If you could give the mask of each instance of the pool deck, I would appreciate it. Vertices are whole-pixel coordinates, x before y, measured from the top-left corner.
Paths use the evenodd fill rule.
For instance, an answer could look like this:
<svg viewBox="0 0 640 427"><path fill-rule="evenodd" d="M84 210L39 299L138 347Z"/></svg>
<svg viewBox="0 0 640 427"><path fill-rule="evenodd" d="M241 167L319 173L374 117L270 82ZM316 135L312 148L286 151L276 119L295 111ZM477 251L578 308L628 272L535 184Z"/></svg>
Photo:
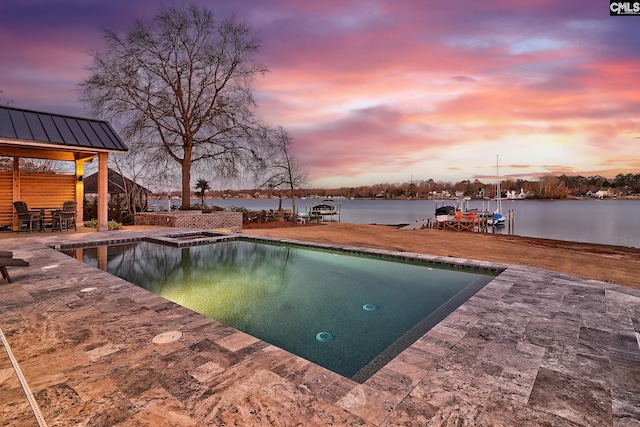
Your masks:
<svg viewBox="0 0 640 427"><path fill-rule="evenodd" d="M8 268L14 283L0 282L0 326L10 350L0 341L0 426L60 425L97 426L313 425L356 426L542 426L640 426L640 291L603 282L582 279L536 268L422 255L418 258L505 269L499 276L361 385L269 344L193 312L45 246L49 244L80 243L176 233L179 229L155 229L94 233L41 234L0 240L0 250L12 250L15 257L30 261L29 268ZM40 425L10 359L12 353L42 415ZM152 342L158 334L179 330L183 337L167 344Z"/></svg>

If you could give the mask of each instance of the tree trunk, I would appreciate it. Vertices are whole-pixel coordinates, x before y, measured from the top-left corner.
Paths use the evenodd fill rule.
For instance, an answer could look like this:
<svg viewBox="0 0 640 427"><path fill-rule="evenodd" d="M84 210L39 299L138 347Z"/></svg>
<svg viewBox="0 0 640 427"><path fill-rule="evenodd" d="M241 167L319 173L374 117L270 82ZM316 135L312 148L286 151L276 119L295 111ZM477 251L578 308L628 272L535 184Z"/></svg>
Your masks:
<svg viewBox="0 0 640 427"><path fill-rule="evenodd" d="M290 191L291 192L292 208L292 221L294 225L297 223L297 217L295 199L295 190L292 185Z"/></svg>
<svg viewBox="0 0 640 427"><path fill-rule="evenodd" d="M185 149L184 157L182 161L182 198L181 209L185 210L190 207L190 176L191 156L191 152Z"/></svg>

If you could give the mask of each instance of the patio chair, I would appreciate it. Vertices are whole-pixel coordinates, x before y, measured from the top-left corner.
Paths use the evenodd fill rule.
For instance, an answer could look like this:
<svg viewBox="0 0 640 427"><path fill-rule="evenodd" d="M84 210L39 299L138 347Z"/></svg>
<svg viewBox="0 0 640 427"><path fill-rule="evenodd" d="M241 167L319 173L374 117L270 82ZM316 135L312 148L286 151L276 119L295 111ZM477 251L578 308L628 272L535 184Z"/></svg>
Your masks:
<svg viewBox="0 0 640 427"><path fill-rule="evenodd" d="M6 278L9 283L12 283L12 280L8 272L6 267L11 266L28 267L29 263L26 261L21 259L13 258L13 252L9 251L0 251L0 272L5 280Z"/></svg>
<svg viewBox="0 0 640 427"><path fill-rule="evenodd" d="M69 230L72 226L74 230L77 230L76 223L76 212L77 202L73 201L68 201L63 203L63 209L59 210L52 211L52 231L56 231L56 229L60 231L64 228Z"/></svg>
<svg viewBox="0 0 640 427"><path fill-rule="evenodd" d="M28 208L26 203L22 201L17 201L13 203L15 209L18 222L18 227L16 231L27 231L31 232L35 229L39 229L41 224L41 213L39 210L35 211L30 211Z"/></svg>

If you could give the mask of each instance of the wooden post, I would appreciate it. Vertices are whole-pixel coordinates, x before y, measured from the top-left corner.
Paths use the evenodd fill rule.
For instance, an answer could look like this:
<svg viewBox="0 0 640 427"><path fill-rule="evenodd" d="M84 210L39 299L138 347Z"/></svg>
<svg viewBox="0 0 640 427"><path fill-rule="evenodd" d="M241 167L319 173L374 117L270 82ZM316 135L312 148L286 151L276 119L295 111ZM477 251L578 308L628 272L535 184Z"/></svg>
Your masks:
<svg viewBox="0 0 640 427"><path fill-rule="evenodd" d="M508 234L513 235L515 231L515 209L512 209L508 211Z"/></svg>
<svg viewBox="0 0 640 427"><path fill-rule="evenodd" d="M20 187L20 176L19 161L19 157L13 157L13 177L12 182L13 186L13 190L12 200L13 202L21 200ZM17 217L16 215L13 216L12 229L17 231L18 224Z"/></svg>
<svg viewBox="0 0 640 427"><path fill-rule="evenodd" d="M108 224L107 226L108 218L108 153L104 152L100 152L98 155L98 180L97 221L98 221L97 228L98 231L108 231Z"/></svg>
<svg viewBox="0 0 640 427"><path fill-rule="evenodd" d="M76 212L76 227L83 225L84 215L84 184L83 180L84 170L84 160L75 160L75 171L76 183L75 190Z"/></svg>

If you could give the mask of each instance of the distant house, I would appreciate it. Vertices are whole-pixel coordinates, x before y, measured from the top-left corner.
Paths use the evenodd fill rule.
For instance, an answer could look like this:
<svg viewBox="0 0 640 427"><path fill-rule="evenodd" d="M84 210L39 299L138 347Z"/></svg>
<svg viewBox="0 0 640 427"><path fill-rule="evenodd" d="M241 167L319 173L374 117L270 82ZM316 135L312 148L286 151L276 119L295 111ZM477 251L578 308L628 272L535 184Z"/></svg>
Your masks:
<svg viewBox="0 0 640 427"><path fill-rule="evenodd" d="M594 192L590 190L585 194L589 197L598 198L600 199L612 197L612 194L609 188L605 189L607 190L601 190L603 189Z"/></svg>
<svg viewBox="0 0 640 427"><path fill-rule="evenodd" d="M520 193L516 193L516 191L515 190L507 191L506 194L507 199L513 200L524 199L526 198L526 194L522 188L521 187Z"/></svg>
<svg viewBox="0 0 640 427"><path fill-rule="evenodd" d="M451 197L451 193L447 190L445 190L440 192L438 191L433 191L429 193L434 199L438 199L449 198Z"/></svg>

